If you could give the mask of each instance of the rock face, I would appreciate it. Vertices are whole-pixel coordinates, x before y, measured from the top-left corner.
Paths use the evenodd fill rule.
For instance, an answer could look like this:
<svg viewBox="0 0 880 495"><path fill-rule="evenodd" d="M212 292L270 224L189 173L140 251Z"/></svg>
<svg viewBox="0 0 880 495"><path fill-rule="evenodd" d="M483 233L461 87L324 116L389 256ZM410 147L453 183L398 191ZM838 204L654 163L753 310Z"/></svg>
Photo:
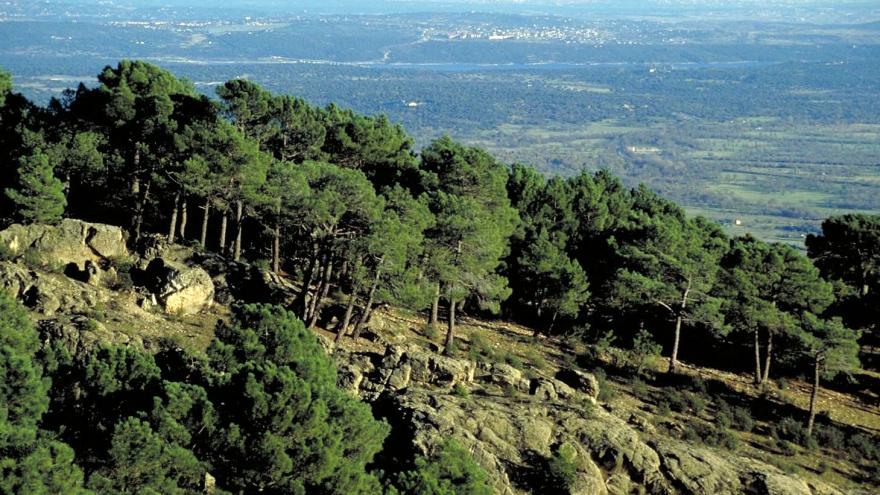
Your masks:
<svg viewBox="0 0 880 495"><path fill-rule="evenodd" d="M27 253L35 260L47 265L64 266L72 263L82 267L87 260L96 263L110 259L128 256L125 239L121 228L109 225L90 223L72 219L64 219L57 225L13 225L0 233L0 244L16 256Z"/></svg>
<svg viewBox="0 0 880 495"><path fill-rule="evenodd" d="M182 315L190 315L198 313L210 307L213 302L214 294L214 286L210 276L201 267L192 267L160 258L154 258L147 266L144 275L147 289L156 296L157 300L167 313Z"/></svg>
<svg viewBox="0 0 880 495"><path fill-rule="evenodd" d="M599 391L599 385L598 381L594 375L574 369L569 369L558 372L556 377L573 388L588 395L594 399L598 397Z"/></svg>
<svg viewBox="0 0 880 495"><path fill-rule="evenodd" d="M808 484L762 462L724 451L718 451L662 436L595 405L599 387L594 376L576 369L551 377L524 378L522 372L505 364L475 364L468 360L440 356L417 345L388 345L384 354L333 352L339 367L339 384L373 404L374 410L394 427L395 433L413 444L418 454L428 455L447 438L455 438L489 474L494 493L508 495L527 493L542 479L541 467L561 443L573 444L577 452L578 470L571 488L552 493L575 495L624 495L632 493L668 494L842 495L829 485ZM454 383L469 388L470 394L460 394ZM328 340L325 349L333 349ZM638 418L635 413L623 417Z"/></svg>
<svg viewBox="0 0 880 495"><path fill-rule="evenodd" d="M71 279L65 276L58 274L33 271L20 264L6 261L0 261L0 287L8 291L29 308L46 316L50 316L59 312L81 314L87 313L99 305L109 300L109 295L97 287Z"/></svg>

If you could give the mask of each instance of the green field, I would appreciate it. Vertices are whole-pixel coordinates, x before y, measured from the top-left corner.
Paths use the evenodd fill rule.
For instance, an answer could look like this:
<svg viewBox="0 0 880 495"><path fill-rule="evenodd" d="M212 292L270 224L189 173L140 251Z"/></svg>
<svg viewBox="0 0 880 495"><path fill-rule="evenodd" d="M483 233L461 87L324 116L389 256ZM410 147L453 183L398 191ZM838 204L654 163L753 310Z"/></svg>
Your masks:
<svg viewBox="0 0 880 495"><path fill-rule="evenodd" d="M880 125L856 124L815 125L790 123L777 118L755 117L719 123L678 119L655 119L642 124L611 120L576 126L549 125L545 126L504 124L477 134L469 142L488 148L505 160L531 163L549 173L574 174L583 169L592 170L607 168L622 176L628 184L646 183L684 205L691 213L704 215L720 222L733 234L751 233L764 239L802 245L804 235L816 231L822 219L830 215L853 211L880 213Z"/></svg>

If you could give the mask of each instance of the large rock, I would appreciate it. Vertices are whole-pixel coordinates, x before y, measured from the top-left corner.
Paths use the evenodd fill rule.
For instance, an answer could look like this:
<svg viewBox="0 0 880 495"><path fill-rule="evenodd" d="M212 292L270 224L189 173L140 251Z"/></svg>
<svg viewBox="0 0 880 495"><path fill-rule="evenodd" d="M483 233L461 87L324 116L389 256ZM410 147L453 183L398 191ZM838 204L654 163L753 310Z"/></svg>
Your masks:
<svg viewBox="0 0 880 495"><path fill-rule="evenodd" d="M29 308L44 315L50 316L60 312L75 314L87 314L109 300L109 294L97 287L71 279L59 274L31 270L23 265L6 261L0 261L0 288L5 289Z"/></svg>
<svg viewBox="0 0 880 495"><path fill-rule="evenodd" d="M503 363L496 363L491 365L489 373L489 378L491 382L502 387L510 387L521 390L528 390L529 386L529 381L525 379L522 372L509 364Z"/></svg>
<svg viewBox="0 0 880 495"><path fill-rule="evenodd" d="M214 286L209 274L199 267L192 267L160 258L156 258L149 263L144 274L147 289L155 295L157 300L167 313L181 315L190 315L198 313L210 307L213 302L214 294Z"/></svg>
<svg viewBox="0 0 880 495"><path fill-rule="evenodd" d="M710 493L720 495L734 495L744 492L735 467L725 459L706 449L697 448L680 442L669 441L658 444L655 448L661 460L663 468L667 476L676 484L684 488L684 493L699 494Z"/></svg>
<svg viewBox="0 0 880 495"><path fill-rule="evenodd" d="M589 373L574 369L561 370L555 377L576 390L584 393L595 400L599 396L599 383L595 376Z"/></svg>
<svg viewBox="0 0 880 495"><path fill-rule="evenodd" d="M72 219L64 219L57 225L25 225L15 224L0 232L0 244L15 255L28 254L29 260L34 260L46 265L61 267L72 263L78 266L84 266L87 261L102 264L108 259L125 257L129 254L126 246L125 237L120 227L102 224L90 223Z"/></svg>
<svg viewBox="0 0 880 495"><path fill-rule="evenodd" d="M640 425L638 429L623 419L636 414L627 410L608 412L606 407L589 406L598 390L593 376L587 373L561 374L580 391L555 378L535 377L524 391L511 394L498 392L498 385L514 386L524 379L519 371L506 365L482 365L480 377L474 377L475 364L467 360L441 356L415 344L386 346L384 354L346 353L343 348L335 348L333 356L339 360L339 384L373 403L378 414L388 420L399 434L409 439L417 452L427 456L448 438L455 438L487 472L494 494L523 495L536 487L528 485L542 474L535 470L553 455L554 447L564 442L574 445L579 457L573 485L559 495L627 495L631 493L649 493L661 495L711 494L800 495L842 495L832 487L818 482L805 482L757 460L659 435L654 428ZM448 388L450 383L468 383L474 391L470 397L460 397Z"/></svg>

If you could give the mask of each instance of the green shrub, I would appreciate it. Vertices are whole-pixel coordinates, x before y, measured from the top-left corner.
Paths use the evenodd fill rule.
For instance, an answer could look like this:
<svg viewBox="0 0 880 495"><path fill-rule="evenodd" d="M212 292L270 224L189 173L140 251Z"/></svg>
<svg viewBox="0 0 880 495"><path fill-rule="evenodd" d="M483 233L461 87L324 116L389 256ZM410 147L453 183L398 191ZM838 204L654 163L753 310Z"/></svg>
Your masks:
<svg viewBox="0 0 880 495"><path fill-rule="evenodd" d="M736 450L739 446L739 438L727 428L720 427L697 420L692 420L684 428L682 432L682 439L689 442L699 442L714 447L721 447L730 450Z"/></svg>
<svg viewBox="0 0 880 495"><path fill-rule="evenodd" d="M99 330L100 326L99 322L92 318L90 318L86 320L83 330L87 331L96 332Z"/></svg>
<svg viewBox="0 0 880 495"><path fill-rule="evenodd" d="M691 392L684 393L688 408L695 414L700 414L706 409L708 401L706 397L697 393Z"/></svg>
<svg viewBox="0 0 880 495"><path fill-rule="evenodd" d="M716 413L715 418L715 423L718 427L726 429L732 427L733 423L733 419L730 413L726 410L721 410Z"/></svg>
<svg viewBox="0 0 880 495"><path fill-rule="evenodd" d="M658 415L662 417L666 417L670 415L672 411L668 399L661 399L657 404L655 412Z"/></svg>
<svg viewBox="0 0 880 495"><path fill-rule="evenodd" d="M513 367L520 370L524 368L524 364L521 358L514 354L507 352L503 357L503 361Z"/></svg>
<svg viewBox="0 0 880 495"><path fill-rule="evenodd" d="M827 425L817 424L814 430L814 435L816 440L822 447L834 450L844 450L846 447L846 437L843 431L831 425L825 426Z"/></svg>
<svg viewBox="0 0 880 495"><path fill-rule="evenodd" d="M270 260L264 258L260 258L251 263L260 271L263 272L267 272L271 270L271 264Z"/></svg>
<svg viewBox="0 0 880 495"><path fill-rule="evenodd" d="M754 429L755 423L749 410L743 407L735 407L733 410L733 427L744 432L750 432Z"/></svg>
<svg viewBox="0 0 880 495"><path fill-rule="evenodd" d="M510 384L505 384L502 389L505 396L508 397L515 397L519 394L517 388Z"/></svg>
<svg viewBox="0 0 880 495"><path fill-rule="evenodd" d="M616 389L613 388L607 378L607 375L603 368L595 368L592 372L596 378L599 386L599 391L597 399L601 402L608 402L612 400L616 397L617 393Z"/></svg>
<svg viewBox="0 0 880 495"><path fill-rule="evenodd" d="M851 455L870 461L880 461L880 445L878 445L878 441L867 434L863 433L858 433L848 438L847 443L851 450Z"/></svg>
<svg viewBox="0 0 880 495"><path fill-rule="evenodd" d="M646 383L639 378L635 376L630 382L630 387L633 394L637 397L642 400L646 400L650 398L650 391Z"/></svg>
<svg viewBox="0 0 880 495"><path fill-rule="evenodd" d="M106 305L102 302L98 301L94 305L89 312L88 316L93 319L102 322L106 320Z"/></svg>
<svg viewBox="0 0 880 495"><path fill-rule="evenodd" d="M683 393L676 389L665 389L665 400L673 411L680 412L686 412L688 409L688 402Z"/></svg>
<svg viewBox="0 0 880 495"><path fill-rule="evenodd" d="M525 360L529 362L534 368L541 370L547 368L547 362L542 353L541 353L536 349L530 347L525 351L524 356Z"/></svg>
<svg viewBox="0 0 880 495"><path fill-rule="evenodd" d="M681 435L681 439L687 442L694 443L702 443L704 437L700 433L695 426L691 424L684 425Z"/></svg>
<svg viewBox="0 0 880 495"><path fill-rule="evenodd" d="M646 329L641 329L635 337L633 341L633 347L628 351L627 360L631 368L635 370L636 374L640 375L643 371L649 359L654 356L659 356L663 347L656 343L650 333Z"/></svg>
<svg viewBox="0 0 880 495"><path fill-rule="evenodd" d="M739 438L728 429L724 428L719 428L719 445L729 450L734 451L739 447Z"/></svg>
<svg viewBox="0 0 880 495"><path fill-rule="evenodd" d="M816 440L812 437L807 435L806 429L802 423L791 417L788 417L781 420L771 428L771 436L777 441L787 441L810 449L814 449L818 447Z"/></svg>
<svg viewBox="0 0 880 495"><path fill-rule="evenodd" d="M26 249L22 255L22 259L27 266L34 268L41 268L44 264L42 259L38 251L31 249Z"/></svg>
<svg viewBox="0 0 880 495"><path fill-rule="evenodd" d="M547 464L547 484L553 493L568 493L576 481L578 468L577 449L571 444L566 442L560 445L549 460Z"/></svg>
<svg viewBox="0 0 880 495"><path fill-rule="evenodd" d="M400 473L392 486L388 487L386 494L391 495L420 495L424 494L439 495L490 495L492 491L487 474L473 459L469 452L450 439L445 442L430 458L417 457L415 470Z"/></svg>
<svg viewBox="0 0 880 495"><path fill-rule="evenodd" d="M467 387L460 383L456 383L454 386L452 391L453 395L466 399L470 397L470 392Z"/></svg>
<svg viewBox="0 0 880 495"><path fill-rule="evenodd" d="M496 356L491 344L481 333L475 333L470 335L470 341L468 351L468 358L474 361L483 362L487 360L492 361L496 361Z"/></svg>
<svg viewBox="0 0 880 495"><path fill-rule="evenodd" d="M0 244L0 261L13 261L16 257L15 252L8 247L8 246L4 244Z"/></svg>
<svg viewBox="0 0 880 495"><path fill-rule="evenodd" d="M436 324L426 324L423 328L423 332L426 337L432 341L437 339L439 335Z"/></svg>
<svg viewBox="0 0 880 495"><path fill-rule="evenodd" d="M704 396L708 395L708 388L706 382L701 377L697 376L689 377L688 384L688 388L692 391Z"/></svg>

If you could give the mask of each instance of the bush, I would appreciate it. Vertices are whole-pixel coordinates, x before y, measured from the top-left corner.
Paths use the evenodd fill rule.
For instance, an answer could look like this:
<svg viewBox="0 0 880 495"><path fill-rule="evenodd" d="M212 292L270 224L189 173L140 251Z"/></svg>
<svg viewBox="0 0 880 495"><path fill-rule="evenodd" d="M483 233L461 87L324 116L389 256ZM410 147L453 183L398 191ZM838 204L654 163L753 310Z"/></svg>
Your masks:
<svg viewBox="0 0 880 495"><path fill-rule="evenodd" d="M705 396L692 392L685 392L685 396L688 408L695 414L699 415L706 409L708 402L707 398Z"/></svg>
<svg viewBox="0 0 880 495"><path fill-rule="evenodd" d="M566 442L560 445L547 464L547 483L548 493L567 493L573 485L577 478L578 462L576 448L571 444Z"/></svg>
<svg viewBox="0 0 880 495"><path fill-rule="evenodd" d="M8 246L4 244L0 244L0 261L10 261L14 260L16 256L14 252Z"/></svg>
<svg viewBox="0 0 880 495"><path fill-rule="evenodd" d="M460 383L456 383L454 386L452 391L453 395L466 399L470 397L470 392L467 387Z"/></svg>
<svg viewBox="0 0 880 495"><path fill-rule="evenodd" d="M706 396L708 393L708 387L704 379L698 376L689 377L689 378L687 387L692 391L701 395Z"/></svg>
<svg viewBox="0 0 880 495"><path fill-rule="evenodd" d="M477 361L484 357L489 359L493 359L495 354L489 341L480 333L475 333L470 335L470 343L468 353L470 359Z"/></svg>
<svg viewBox="0 0 880 495"><path fill-rule="evenodd" d="M670 415L672 411L668 400L662 398L657 404L656 411L655 409L656 414L662 417L666 417Z"/></svg>
<svg viewBox="0 0 880 495"><path fill-rule="evenodd" d="M524 364L521 358L520 358L514 354L507 352L503 357L503 361L515 368L520 370L524 368Z"/></svg>
<svg viewBox="0 0 880 495"><path fill-rule="evenodd" d="M863 433L860 433L850 436L847 443L851 450L852 450L851 455L871 461L880 461L880 445L878 445L878 441L867 434Z"/></svg>
<svg viewBox="0 0 880 495"><path fill-rule="evenodd" d="M662 350L661 346L655 342L650 333L646 329L641 329L635 337L633 341L633 347L628 352L627 360L629 364L635 371L637 375L641 374L649 359L654 356L659 356Z"/></svg>
<svg viewBox="0 0 880 495"><path fill-rule="evenodd" d="M714 447L722 447L731 450L736 450L739 445L739 441L738 437L726 428L719 427L696 420L689 422L682 431L682 439L689 442L696 443L702 443Z"/></svg>
<svg viewBox="0 0 880 495"><path fill-rule="evenodd" d="M688 403L683 393L675 389L666 389L664 399L672 410L678 412L685 412L688 408Z"/></svg>
<svg viewBox="0 0 880 495"><path fill-rule="evenodd" d="M424 494L437 495L490 495L492 490L489 484L487 473L475 462L469 452L460 446L453 440L448 440L429 458L419 457L416 461L415 469L399 474L395 483L385 492L389 495L420 495Z"/></svg>
<svg viewBox="0 0 880 495"><path fill-rule="evenodd" d="M614 399L618 392L611 386L607 378L607 375L603 368L595 368L592 372L596 378L599 386L599 391L597 399L601 402L607 402Z"/></svg>
<svg viewBox="0 0 880 495"><path fill-rule="evenodd" d="M787 441L809 448L815 448L817 445L815 439L807 435L806 429L800 421L790 417L786 417L781 420L771 428L771 435L777 442L782 441Z"/></svg>
<svg viewBox="0 0 880 495"><path fill-rule="evenodd" d="M650 392L647 384L638 377L634 377L630 382L630 387L633 394L637 397L642 400L646 400L650 398Z"/></svg>
<svg viewBox="0 0 880 495"><path fill-rule="evenodd" d="M754 429L755 423L749 410L743 407L737 407L733 409L733 426L738 430L745 432L750 432Z"/></svg>
<svg viewBox="0 0 880 495"><path fill-rule="evenodd" d="M95 304L89 312L89 317L100 322L106 321L106 307L104 303L99 301L95 303Z"/></svg>
<svg viewBox="0 0 880 495"><path fill-rule="evenodd" d="M437 328L435 324L426 324L423 328L423 332L426 337L430 340L436 340L439 335Z"/></svg>
<svg viewBox="0 0 880 495"><path fill-rule="evenodd" d="M547 368L547 361L541 353L535 349L530 347L526 350L524 354L524 358L535 368L541 370Z"/></svg>
<svg viewBox="0 0 880 495"><path fill-rule="evenodd" d="M831 425L816 424L814 431L814 435L816 440L822 447L834 450L844 450L846 447L846 437L843 431Z"/></svg>
<svg viewBox="0 0 880 495"><path fill-rule="evenodd" d="M85 332L86 331L96 332L99 330L100 326L99 322L92 318L90 318L86 320L84 327Z"/></svg>

